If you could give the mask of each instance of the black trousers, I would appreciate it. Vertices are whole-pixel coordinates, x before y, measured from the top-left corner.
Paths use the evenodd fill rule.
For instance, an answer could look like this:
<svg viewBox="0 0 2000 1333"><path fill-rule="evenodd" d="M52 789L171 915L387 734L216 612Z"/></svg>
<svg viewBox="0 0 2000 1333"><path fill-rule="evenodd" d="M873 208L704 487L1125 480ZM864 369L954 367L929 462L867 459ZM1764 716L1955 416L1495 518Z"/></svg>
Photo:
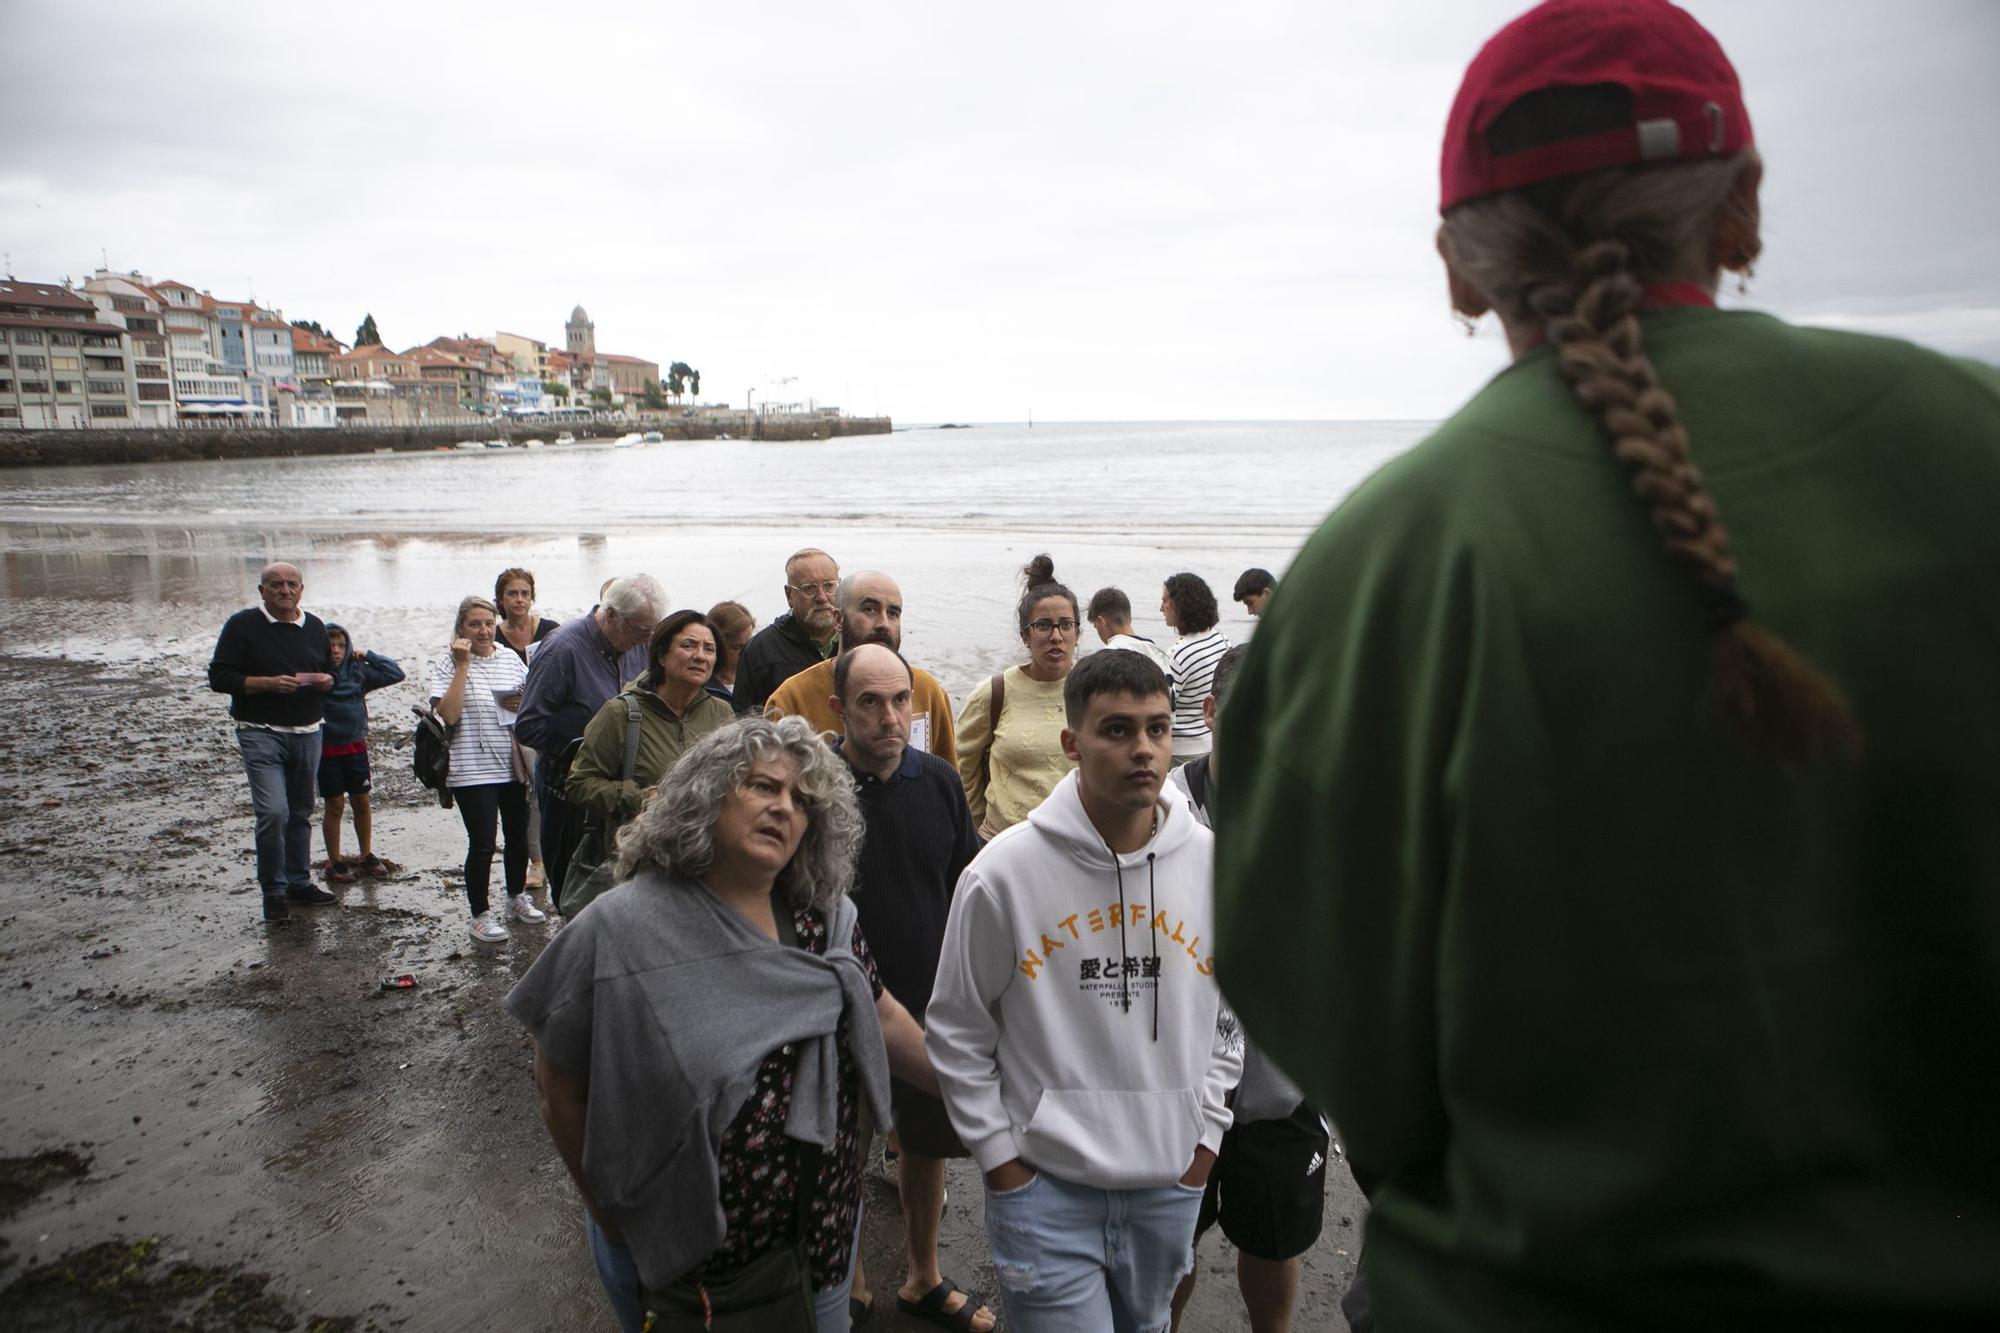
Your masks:
<svg viewBox="0 0 2000 1333"><path fill-rule="evenodd" d="M506 893L510 896L524 891L528 857L526 785L520 782L511 782L452 788L452 794L468 834L468 847L463 869L470 912L476 916L488 910L491 867L496 845L496 822L504 831L503 861Z"/></svg>
<svg viewBox="0 0 2000 1333"><path fill-rule="evenodd" d="M561 892L569 864L585 830L587 813L570 806L557 789L540 781L543 769L551 767L545 757L537 767L538 794L542 819L541 838L544 866L549 888L550 901L559 905Z"/></svg>

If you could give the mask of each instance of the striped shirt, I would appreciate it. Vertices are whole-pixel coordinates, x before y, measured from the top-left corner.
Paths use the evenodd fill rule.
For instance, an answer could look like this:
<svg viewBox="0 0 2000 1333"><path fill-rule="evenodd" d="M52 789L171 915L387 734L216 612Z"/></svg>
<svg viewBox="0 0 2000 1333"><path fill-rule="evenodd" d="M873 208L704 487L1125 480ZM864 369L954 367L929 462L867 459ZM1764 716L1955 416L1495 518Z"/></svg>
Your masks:
<svg viewBox="0 0 2000 1333"><path fill-rule="evenodd" d="M1216 665L1232 644L1218 629L1212 629L1206 633L1178 640L1170 652L1174 664L1172 697L1174 706L1173 753L1176 758L1209 754L1212 744L1211 732L1203 718L1202 703L1211 692Z"/></svg>
<svg viewBox="0 0 2000 1333"><path fill-rule="evenodd" d="M448 787L456 788L516 781L513 763L511 726L503 725L495 690L503 694L520 692L525 684L528 669L518 655L496 649L487 655L470 657L461 716L452 736ZM449 652L429 665L430 698L434 704L449 690L456 671Z"/></svg>

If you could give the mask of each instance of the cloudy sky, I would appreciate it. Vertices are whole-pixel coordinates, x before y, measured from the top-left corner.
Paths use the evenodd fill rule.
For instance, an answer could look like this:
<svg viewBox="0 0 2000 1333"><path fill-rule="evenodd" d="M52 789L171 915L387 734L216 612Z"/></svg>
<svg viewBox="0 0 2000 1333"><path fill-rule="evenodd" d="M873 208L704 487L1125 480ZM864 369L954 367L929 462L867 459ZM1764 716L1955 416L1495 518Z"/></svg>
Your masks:
<svg viewBox="0 0 2000 1333"><path fill-rule="evenodd" d="M19 278L82 278L101 262L280 307L348 338L366 311L399 348L445 333L505 330L556 341L575 302L596 319L599 349L694 364L707 398L812 398L916 420L1441 417L1501 364L1492 329L1468 341L1449 319L1432 245L1438 140L1457 78L1475 49L1520 6L1460 0L1406 6L906 3L223 5L0 0L8 77L0 83L0 246ZM2000 361L2000 5L1987 0L1694 0L1741 70L1767 168L1765 257L1744 301L1801 320L1877 329Z"/></svg>

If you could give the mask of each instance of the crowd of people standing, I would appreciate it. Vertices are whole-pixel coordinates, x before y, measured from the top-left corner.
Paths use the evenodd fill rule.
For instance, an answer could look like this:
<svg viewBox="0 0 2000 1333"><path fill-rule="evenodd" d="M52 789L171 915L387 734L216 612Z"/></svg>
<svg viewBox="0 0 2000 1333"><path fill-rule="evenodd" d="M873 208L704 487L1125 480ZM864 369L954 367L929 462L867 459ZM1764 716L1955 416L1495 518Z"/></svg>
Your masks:
<svg viewBox="0 0 2000 1333"><path fill-rule="evenodd" d="M908 1263L895 1302L929 1323L984 1333L995 1312L937 1264L945 1160L977 1164L1002 1314L1023 1333L1166 1330L1190 1292L1195 1239L1216 1224L1237 1244L1245 1315L1258 1333L1290 1327L1302 1251L1318 1233L1333 1115L1371 1205L1362 1271L1344 1306L1352 1329L1969 1328L2000 1324L2000 1162L1986 1118L2000 1028L1995 662L2000 659L2000 376L1917 347L1713 308L1716 283L1759 257L1761 160L1735 72L1712 35L1666 0L1549 0L1506 26L1469 66L1445 131L1437 244L1456 311L1500 320L1515 364L1333 513L1284 576L1246 570L1233 592L1264 625L1247 654L1221 636L1213 590L1185 571L1161 581L1170 646L1134 634L1128 595L1102 588L1082 607L1045 556L1028 565L1014 618L1023 659L973 687L960 708L902 654L901 589L812 547L785 564L785 613L754 634L742 608L673 612L647 575L611 580L589 615L552 631L469 596L426 680L450 741L474 936L543 916L527 891L530 775L554 906L565 919L507 1001L532 1036L543 1120L580 1193L595 1266L623 1329L845 1330L873 1307L856 1248L869 1137L896 1132ZM230 696L253 801L266 917L330 899L307 865L324 702L360 699L390 672L301 610L299 570L275 563L218 641L210 684ZM564 912L568 873L586 845L612 887ZM503 909L488 891L496 828L505 838Z"/></svg>

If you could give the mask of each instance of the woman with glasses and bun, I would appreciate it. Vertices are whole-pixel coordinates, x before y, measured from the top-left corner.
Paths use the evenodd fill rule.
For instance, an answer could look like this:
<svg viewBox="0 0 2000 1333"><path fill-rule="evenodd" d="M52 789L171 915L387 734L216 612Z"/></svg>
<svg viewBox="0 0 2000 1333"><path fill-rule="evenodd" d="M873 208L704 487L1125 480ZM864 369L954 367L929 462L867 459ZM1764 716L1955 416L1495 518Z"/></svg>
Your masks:
<svg viewBox="0 0 2000 1333"><path fill-rule="evenodd" d="M1060 737L1065 725L1062 687L1076 659L1080 619L1076 595L1056 580L1052 558L1045 554L1035 556L1022 571L1025 590L1017 606L1018 631L1028 658L974 687L956 724L958 766L971 812L982 838L988 838L1026 817L1075 765L1064 754Z"/></svg>
<svg viewBox="0 0 2000 1333"><path fill-rule="evenodd" d="M1762 313L1714 308L1717 281L1759 257L1761 164L1735 71L1711 34L1664 0L1550 0L1503 29L1471 63L1446 129L1439 245L1456 309L1499 318L1513 363L1430 437L1363 484L1305 546L1253 643L1229 700L1216 809L1219 979L1247 1030L1337 1123L1356 1174L1373 1191L1363 1266L1384 1329L1951 1328L2000 1326L2000 1160L1991 1126L2000 1017L2000 371L1890 339L1794 327ZM1865 99L1824 135L1851 146L1870 112Z"/></svg>

